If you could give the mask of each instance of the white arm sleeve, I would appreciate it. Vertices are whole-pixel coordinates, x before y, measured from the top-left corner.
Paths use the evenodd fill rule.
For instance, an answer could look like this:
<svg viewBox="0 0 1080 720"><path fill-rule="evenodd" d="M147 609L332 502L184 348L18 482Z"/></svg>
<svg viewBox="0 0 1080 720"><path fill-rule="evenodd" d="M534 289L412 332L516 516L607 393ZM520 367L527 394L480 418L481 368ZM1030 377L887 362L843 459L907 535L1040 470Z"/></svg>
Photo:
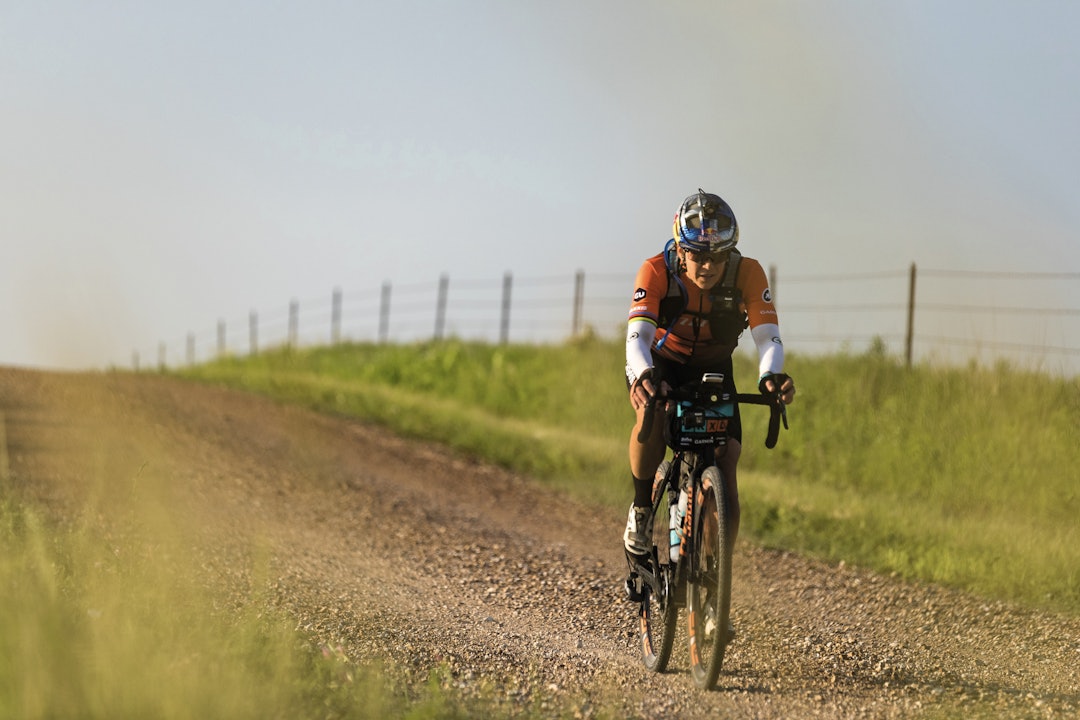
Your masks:
<svg viewBox="0 0 1080 720"><path fill-rule="evenodd" d="M647 370L653 367L651 348L657 329L653 323L642 319L633 319L628 324L626 343L626 376L631 385Z"/></svg>
<svg viewBox="0 0 1080 720"><path fill-rule="evenodd" d="M783 345L780 336L778 324L772 323L765 323L752 328L751 332L759 353L759 375L763 376L772 373L779 373L783 372L784 354Z"/></svg>

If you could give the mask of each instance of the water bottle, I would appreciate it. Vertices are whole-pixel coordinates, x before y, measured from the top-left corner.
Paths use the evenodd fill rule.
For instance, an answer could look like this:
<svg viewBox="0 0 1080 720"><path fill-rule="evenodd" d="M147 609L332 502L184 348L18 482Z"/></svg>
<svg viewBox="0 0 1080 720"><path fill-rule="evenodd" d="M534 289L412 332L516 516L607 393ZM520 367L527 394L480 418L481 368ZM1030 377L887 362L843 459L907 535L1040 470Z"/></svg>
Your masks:
<svg viewBox="0 0 1080 720"><path fill-rule="evenodd" d="M672 504L669 509L670 515L670 528L669 543L670 563L676 563L679 555L681 540L681 522L679 515L677 504Z"/></svg>
<svg viewBox="0 0 1080 720"><path fill-rule="evenodd" d="M686 490L680 490L679 500L677 504L670 507L670 530L669 543L670 563L676 563L679 557L681 541L683 533L683 521L685 517L687 503Z"/></svg>

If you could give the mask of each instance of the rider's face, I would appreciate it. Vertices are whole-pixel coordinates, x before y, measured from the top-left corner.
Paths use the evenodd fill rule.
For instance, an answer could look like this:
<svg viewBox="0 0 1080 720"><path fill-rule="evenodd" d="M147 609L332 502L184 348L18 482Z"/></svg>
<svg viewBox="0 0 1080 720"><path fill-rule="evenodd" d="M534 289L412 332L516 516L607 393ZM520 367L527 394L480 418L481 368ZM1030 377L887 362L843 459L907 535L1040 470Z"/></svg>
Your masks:
<svg viewBox="0 0 1080 720"><path fill-rule="evenodd" d="M681 249L681 255L689 278L700 290L708 290L715 286L722 277L729 252L711 253L699 253Z"/></svg>

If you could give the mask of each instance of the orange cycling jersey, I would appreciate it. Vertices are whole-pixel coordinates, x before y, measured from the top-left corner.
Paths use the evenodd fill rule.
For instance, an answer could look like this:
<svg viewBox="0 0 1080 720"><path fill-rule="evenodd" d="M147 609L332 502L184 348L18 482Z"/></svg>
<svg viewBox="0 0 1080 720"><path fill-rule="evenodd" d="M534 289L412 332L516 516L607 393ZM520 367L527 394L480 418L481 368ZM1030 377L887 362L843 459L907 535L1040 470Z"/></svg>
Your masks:
<svg viewBox="0 0 1080 720"><path fill-rule="evenodd" d="M669 285L675 285L666 266L664 252L645 260L637 274L633 302L629 311L629 321L644 320L659 327L652 347L659 354L680 362L688 362L692 357L705 359L731 353L739 338L714 338L711 324L705 320L714 312L712 295L716 289L701 291L683 271L679 277L686 291L685 303L677 318L663 318L664 327L661 322L661 303L669 294ZM750 328L769 323L777 323L777 314L771 296L767 277L759 262L751 258L742 256L735 285L741 294L740 312L745 313ZM657 345L662 339L663 345L657 350Z"/></svg>

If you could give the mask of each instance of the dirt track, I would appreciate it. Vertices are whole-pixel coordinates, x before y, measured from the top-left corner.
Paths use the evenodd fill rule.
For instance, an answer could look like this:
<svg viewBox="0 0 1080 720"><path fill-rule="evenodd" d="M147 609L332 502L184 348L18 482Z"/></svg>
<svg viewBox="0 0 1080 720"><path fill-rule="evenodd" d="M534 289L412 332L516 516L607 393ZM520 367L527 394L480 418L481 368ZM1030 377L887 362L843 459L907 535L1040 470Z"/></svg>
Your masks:
<svg viewBox="0 0 1080 720"><path fill-rule="evenodd" d="M621 512L582 507L503 470L445 453L440 448L392 437L362 423L310 413L245 395L151 376L46 374L0 369L0 402L11 482L62 511L89 493L125 492L138 477L167 483L183 492L183 506L203 527L220 578L241 588L250 580L244 557L253 545L270 546L275 599L323 643L355 658L378 653L405 679L422 679L435 666L449 667L453 685L464 694L483 693L508 707L547 708L580 716L717 718L895 717L1072 717L1080 714L1080 621L1010 607L933 587L925 587L741 544L737 550L734 609L737 633L716 692L698 692L689 680L684 639L679 638L670 673L650 675L639 662L633 607L622 599ZM114 477L123 488L90 488L94 477Z"/></svg>

